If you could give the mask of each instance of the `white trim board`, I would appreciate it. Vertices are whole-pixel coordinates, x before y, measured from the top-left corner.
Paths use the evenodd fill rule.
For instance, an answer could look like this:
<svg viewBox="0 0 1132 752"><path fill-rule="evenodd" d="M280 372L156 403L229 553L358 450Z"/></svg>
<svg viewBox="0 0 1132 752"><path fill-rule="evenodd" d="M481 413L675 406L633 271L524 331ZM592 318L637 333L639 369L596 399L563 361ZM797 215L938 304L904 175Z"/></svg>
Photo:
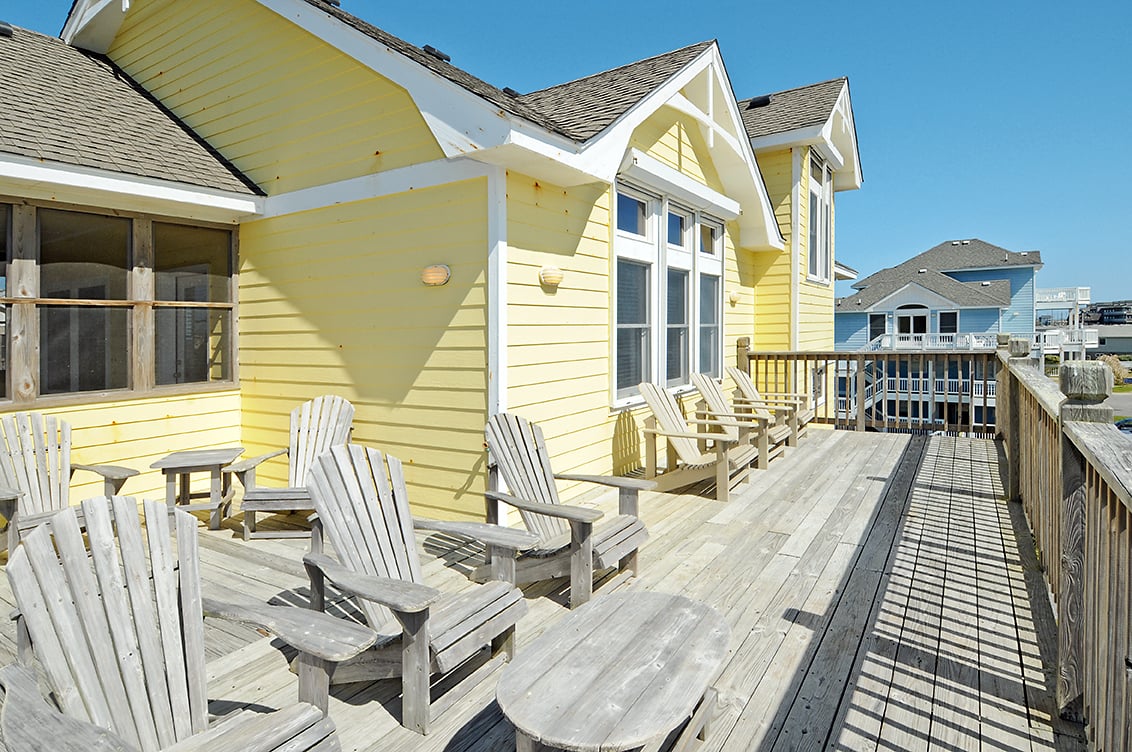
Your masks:
<svg viewBox="0 0 1132 752"><path fill-rule="evenodd" d="M14 155L0 155L0 193L17 196L110 208L182 218L235 224L258 215L263 211L263 197L96 169L43 161Z"/></svg>

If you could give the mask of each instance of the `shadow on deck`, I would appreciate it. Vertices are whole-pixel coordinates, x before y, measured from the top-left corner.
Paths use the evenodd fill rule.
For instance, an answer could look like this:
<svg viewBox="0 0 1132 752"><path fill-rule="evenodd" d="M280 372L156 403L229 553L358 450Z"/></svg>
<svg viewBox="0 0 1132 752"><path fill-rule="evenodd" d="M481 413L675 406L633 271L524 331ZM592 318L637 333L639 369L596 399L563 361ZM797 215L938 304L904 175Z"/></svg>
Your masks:
<svg viewBox="0 0 1132 752"><path fill-rule="evenodd" d="M763 471L730 504L690 495L653 494L642 499L641 512L652 537L641 553L641 576L622 587L679 593L708 602L724 615L732 632L731 656L718 682L721 707L704 749L734 752L788 749L881 750L940 749L1080 749L1081 731L1056 719L1052 671L1057 632L1020 507L1004 502L1000 448L992 441L815 430L801 446ZM514 735L494 702L494 679L488 679L439 720L426 738L400 728L398 681L342 686L332 693L331 710L346 749L397 752L403 750L487 751L514 749ZM201 535L205 591L305 604L307 583L300 560L304 542L288 540L239 541L235 522L230 529ZM248 628L210 621L207 636L212 711L224 712L239 704L282 705L296 698L296 681L278 644ZM447 590L467 587L466 573L481 555L478 547L442 535L421 536L427 582ZM530 612L519 625L518 650L566 613L564 584L527 589ZM0 636L0 650L12 652L10 624ZM5 581L0 599L12 601Z"/></svg>

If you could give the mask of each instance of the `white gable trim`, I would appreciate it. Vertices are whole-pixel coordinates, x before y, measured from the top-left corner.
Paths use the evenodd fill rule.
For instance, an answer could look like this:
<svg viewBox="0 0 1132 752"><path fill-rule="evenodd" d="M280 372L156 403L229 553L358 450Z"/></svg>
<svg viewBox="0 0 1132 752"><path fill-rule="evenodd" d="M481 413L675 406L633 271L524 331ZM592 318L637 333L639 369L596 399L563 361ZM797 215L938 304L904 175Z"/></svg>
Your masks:
<svg viewBox="0 0 1132 752"><path fill-rule="evenodd" d="M105 55L111 45L130 7L130 0L78 0L67 19L61 34L63 41L76 47Z"/></svg>
<svg viewBox="0 0 1132 752"><path fill-rule="evenodd" d="M260 214L264 208L262 197L95 169L50 162L12 155L0 155L0 194L156 214L164 216L234 224Z"/></svg>
<svg viewBox="0 0 1132 752"><path fill-rule="evenodd" d="M629 148L619 174L661 191L667 194L689 208L707 211L719 219L734 220L740 216L741 208L738 202L689 177L654 158L634 148Z"/></svg>
<svg viewBox="0 0 1132 752"><path fill-rule="evenodd" d="M277 217L331 206L365 200L467 180L494 176L498 168L467 159L450 160L442 159L290 192L269 197L264 201L263 218Z"/></svg>
<svg viewBox="0 0 1132 752"><path fill-rule="evenodd" d="M863 312L883 312L893 311L901 305L922 305L928 308L937 310L942 309L948 310L961 309L984 309L995 308L1001 310L1007 308L988 300L985 305L961 305L943 295L930 290L914 282L909 282L900 288L871 306L856 309Z"/></svg>

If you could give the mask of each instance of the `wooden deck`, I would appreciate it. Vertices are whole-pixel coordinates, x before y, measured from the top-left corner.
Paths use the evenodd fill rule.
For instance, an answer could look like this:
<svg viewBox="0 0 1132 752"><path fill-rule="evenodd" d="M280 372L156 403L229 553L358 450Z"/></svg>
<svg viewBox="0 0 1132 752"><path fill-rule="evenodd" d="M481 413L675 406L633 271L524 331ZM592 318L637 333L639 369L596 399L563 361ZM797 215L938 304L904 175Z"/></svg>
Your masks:
<svg viewBox="0 0 1132 752"><path fill-rule="evenodd" d="M710 603L724 615L732 631L731 655L718 682L722 707L704 749L732 752L785 749L888 750L1036 750L1081 748L1080 729L1055 720L1050 669L1056 631L1020 509L1004 501L998 447L990 441L812 430L801 446L757 473L751 485L726 505L700 496L653 494L642 499L641 511L652 537L641 552L642 576L624 587L679 593ZM330 700L345 748L386 752L437 750L479 752L514 749L514 736L494 702L494 680L489 679L440 719L426 738L399 727L398 681L339 687ZM240 540L237 523L225 530L202 533L203 576L207 595L305 603L306 579L299 559L305 542L290 540ZM243 627L210 620L207 639L212 710L218 714L245 703L276 706L295 700L297 684L277 643ZM429 584L456 589L467 586L466 572L477 563L478 548L432 533L421 538ZM529 614L519 625L519 649L565 614L566 585L528 589ZM14 653L12 626L6 622L0 637L1 659ZM0 600L12 603L6 581L0 584Z"/></svg>

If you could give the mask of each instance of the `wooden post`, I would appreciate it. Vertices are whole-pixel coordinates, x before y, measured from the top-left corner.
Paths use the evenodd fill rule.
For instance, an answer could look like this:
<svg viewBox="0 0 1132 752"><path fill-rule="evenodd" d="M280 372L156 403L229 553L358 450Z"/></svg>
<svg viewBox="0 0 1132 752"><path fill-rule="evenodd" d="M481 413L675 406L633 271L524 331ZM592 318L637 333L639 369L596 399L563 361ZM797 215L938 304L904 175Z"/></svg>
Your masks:
<svg viewBox="0 0 1132 752"><path fill-rule="evenodd" d="M739 337L736 342L736 364L738 369L750 375L750 360L749 355L750 341L750 337Z"/></svg>
<svg viewBox="0 0 1132 752"><path fill-rule="evenodd" d="M1021 449L1020 406L1021 392L1018 382L1012 371L1015 367L1029 367L1030 346L1028 340L1006 336L1007 349L1010 357L1006 369L1009 374L1007 380L1009 384L1006 395L1006 414L1007 422L1005 434L1008 459L1008 500L1021 501ZM1002 395L998 399L998 404L1002 404ZM999 344L1003 343L1000 335Z"/></svg>
<svg viewBox="0 0 1132 752"><path fill-rule="evenodd" d="M1061 537L1061 578L1058 605L1058 666L1057 699L1059 711L1063 718L1083 722L1082 675L1084 651L1083 616L1085 551L1087 503L1086 474L1086 459L1061 429L1061 467L1063 507ZM1108 367L1098 362L1075 361L1061 364L1059 371L1060 389L1067 397L1061 408L1060 423L1063 428L1066 421L1112 422L1113 410L1102 404L1113 391L1113 375Z"/></svg>
<svg viewBox="0 0 1132 752"><path fill-rule="evenodd" d="M865 391L866 387L865 378L865 357L862 355L856 355L855 393L853 402L856 410L856 415L855 430L862 432L865 430Z"/></svg>

